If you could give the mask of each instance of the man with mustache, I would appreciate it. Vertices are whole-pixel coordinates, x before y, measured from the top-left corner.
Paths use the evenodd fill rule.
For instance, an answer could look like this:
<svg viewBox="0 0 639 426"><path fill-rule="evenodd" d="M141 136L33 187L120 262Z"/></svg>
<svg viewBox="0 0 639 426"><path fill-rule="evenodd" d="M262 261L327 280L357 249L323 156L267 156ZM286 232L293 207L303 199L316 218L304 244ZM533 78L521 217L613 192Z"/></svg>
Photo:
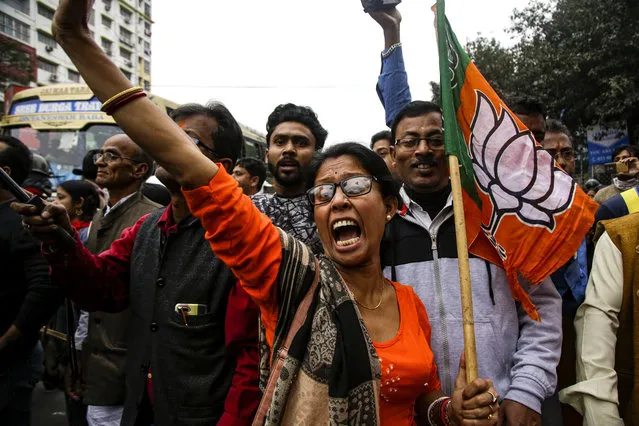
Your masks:
<svg viewBox="0 0 639 426"><path fill-rule="evenodd" d="M452 390L464 344L457 254L451 190L443 137L443 121L439 106L430 102L414 101L399 110L392 124L391 135L395 148L393 152L395 168L404 183L400 192L404 206L388 224L381 252L385 275L391 279L411 285L426 307L432 328L431 342L444 392ZM502 411L507 426L541 425L541 403L554 392L557 379L556 370L561 350L561 299L550 278L528 290L531 299L543 319L541 323L534 322L512 298L505 270L472 255L470 260L479 376L492 378L498 393L503 396Z"/></svg>
<svg viewBox="0 0 639 426"><path fill-rule="evenodd" d="M269 170L274 178L275 194L255 194L252 199L257 208L269 217L274 224L311 247L315 254L322 254L323 250L312 215L312 208L305 194L305 178L306 170L315 152L322 149L328 133L321 125L314 111L310 108L289 103L280 105L272 112L267 121L267 146L266 160Z"/></svg>

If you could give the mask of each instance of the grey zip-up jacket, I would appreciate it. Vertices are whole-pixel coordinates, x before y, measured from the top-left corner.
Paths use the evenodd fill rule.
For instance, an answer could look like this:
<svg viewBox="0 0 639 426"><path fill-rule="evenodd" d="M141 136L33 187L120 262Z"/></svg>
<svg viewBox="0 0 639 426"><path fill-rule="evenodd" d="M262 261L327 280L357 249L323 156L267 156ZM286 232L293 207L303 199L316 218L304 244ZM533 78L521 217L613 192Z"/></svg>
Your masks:
<svg viewBox="0 0 639 426"><path fill-rule="evenodd" d="M471 255L470 264L479 377L491 379L501 398L516 401L540 413L542 401L554 393L557 379L556 370L561 353L562 333L562 300L550 279L532 287L524 284L542 319L540 323L533 321L512 297L505 271L498 267ZM406 207L388 223L382 246L382 260L385 275L389 278L412 287L425 305L432 329L431 345L435 358L443 391L448 395L452 394L464 345L463 336L459 276L451 196L446 205L432 221L422 207L411 201L402 187L401 194Z"/></svg>

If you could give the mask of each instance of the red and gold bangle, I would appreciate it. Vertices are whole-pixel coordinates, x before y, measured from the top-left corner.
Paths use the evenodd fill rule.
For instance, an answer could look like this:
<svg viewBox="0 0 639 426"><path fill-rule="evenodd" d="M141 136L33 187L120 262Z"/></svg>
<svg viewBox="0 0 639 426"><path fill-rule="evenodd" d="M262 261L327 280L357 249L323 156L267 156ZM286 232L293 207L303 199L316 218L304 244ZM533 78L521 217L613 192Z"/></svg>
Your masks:
<svg viewBox="0 0 639 426"><path fill-rule="evenodd" d="M428 408L427 413L428 421L431 426L450 425L448 416L447 415L446 408L449 403L451 399L447 397L441 397L434 401Z"/></svg>
<svg viewBox="0 0 639 426"><path fill-rule="evenodd" d="M109 106L107 110L103 111L108 115L112 115L118 110L127 104L138 98L146 97L147 95L145 91L134 93L128 96L121 99Z"/></svg>
<svg viewBox="0 0 639 426"><path fill-rule="evenodd" d="M137 93L143 92L145 90L141 87L133 87L118 93L110 98L105 102L103 104L101 108L102 111L105 112L110 109L113 104L127 97Z"/></svg>

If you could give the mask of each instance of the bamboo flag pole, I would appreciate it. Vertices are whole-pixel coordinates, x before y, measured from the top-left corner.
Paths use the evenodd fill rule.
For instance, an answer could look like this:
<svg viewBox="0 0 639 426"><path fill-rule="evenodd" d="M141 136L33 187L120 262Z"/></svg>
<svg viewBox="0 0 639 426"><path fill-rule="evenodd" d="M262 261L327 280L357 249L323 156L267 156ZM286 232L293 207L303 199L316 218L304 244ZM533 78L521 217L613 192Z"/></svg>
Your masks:
<svg viewBox="0 0 639 426"><path fill-rule="evenodd" d="M455 225L460 281L460 289L462 308L465 359L466 365L466 377L468 384L478 377L474 324L474 321L471 283L465 220L459 162L457 157L453 155L449 155L449 167L453 199L454 221Z"/></svg>

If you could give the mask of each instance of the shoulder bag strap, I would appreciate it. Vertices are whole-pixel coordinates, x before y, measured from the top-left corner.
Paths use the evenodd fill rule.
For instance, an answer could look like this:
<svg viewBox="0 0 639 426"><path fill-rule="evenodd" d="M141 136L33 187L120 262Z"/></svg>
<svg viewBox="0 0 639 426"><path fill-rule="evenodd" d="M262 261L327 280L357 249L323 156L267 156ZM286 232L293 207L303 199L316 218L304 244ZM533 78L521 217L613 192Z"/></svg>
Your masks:
<svg viewBox="0 0 639 426"><path fill-rule="evenodd" d="M316 269L314 279L311 286L298 307L286 337L279 350L271 369L270 375L256 414L252 424L254 426L260 426L264 424L272 399L276 384L281 372L284 361L288 354L288 349L298 331L304 323L316 289L318 285L320 274L319 262L315 258L315 263Z"/></svg>

